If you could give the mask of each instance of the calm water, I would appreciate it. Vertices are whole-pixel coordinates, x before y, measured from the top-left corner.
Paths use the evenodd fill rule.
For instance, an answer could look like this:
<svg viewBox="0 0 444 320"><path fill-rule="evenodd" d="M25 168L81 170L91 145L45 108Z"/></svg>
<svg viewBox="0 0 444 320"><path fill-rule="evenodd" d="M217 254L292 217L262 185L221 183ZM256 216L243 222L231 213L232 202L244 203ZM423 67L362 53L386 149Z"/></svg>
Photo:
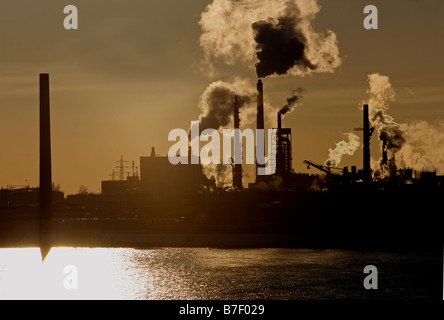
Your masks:
<svg viewBox="0 0 444 320"><path fill-rule="evenodd" d="M160 300L267 299L388 299L419 298L443 299L443 276L442 256L423 253L414 254L373 252L358 252L339 250L263 249L164 248L143 249L121 248L53 248L44 262L41 262L39 248L22 248L18 249L0 249L0 299L151 299ZM364 266L371 264L378 268L378 290L364 290ZM66 289L67 282L72 285L77 278L77 289ZM76 267L71 269L65 270L66 265Z"/></svg>

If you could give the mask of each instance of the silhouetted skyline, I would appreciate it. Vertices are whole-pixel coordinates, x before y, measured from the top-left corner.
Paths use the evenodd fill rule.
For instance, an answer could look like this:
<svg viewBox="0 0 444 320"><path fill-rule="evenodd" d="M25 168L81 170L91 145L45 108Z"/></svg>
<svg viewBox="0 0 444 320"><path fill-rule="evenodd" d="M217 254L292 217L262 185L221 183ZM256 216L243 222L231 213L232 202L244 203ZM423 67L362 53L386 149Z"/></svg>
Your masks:
<svg viewBox="0 0 444 320"><path fill-rule="evenodd" d="M257 80L255 68L238 62L233 66L217 63L218 77L210 79L201 74L198 67L203 54L198 41L202 32L199 25L200 15L211 1L130 1L76 2L79 12L79 30L63 29L63 5L53 1L3 1L0 5L0 131L2 150L0 161L0 185L38 185L38 74L44 72L51 74L51 102L53 179L66 194L75 193L85 184L91 192L100 192L100 181L106 179L122 153L127 160L136 160L143 155L149 155L152 145L161 154L166 155L170 144L166 138L172 128L186 128L191 120L198 120L200 97L212 81L232 81L237 76L245 77L254 85ZM444 25L441 15L444 8L442 1L373 1L379 11L379 30L365 30L362 25L364 3L350 0L338 1L319 0L320 10L313 21L314 30L322 33L331 30L336 34L342 63L334 72L303 77L289 76L264 79L264 100L275 108L281 108L294 88L306 89L301 106L284 118L285 126L293 129L293 166L296 171L306 171L303 159L309 159L321 163L328 158L328 152L343 135L361 124L362 115L358 108L366 97L368 88L367 75L376 72L389 76L397 97L390 105L391 115L401 122L423 120L432 123L438 119L444 119L443 104L444 65L442 61ZM362 160L360 151L353 156L344 157L342 165L359 165ZM373 143L372 148L379 153L379 146Z"/></svg>

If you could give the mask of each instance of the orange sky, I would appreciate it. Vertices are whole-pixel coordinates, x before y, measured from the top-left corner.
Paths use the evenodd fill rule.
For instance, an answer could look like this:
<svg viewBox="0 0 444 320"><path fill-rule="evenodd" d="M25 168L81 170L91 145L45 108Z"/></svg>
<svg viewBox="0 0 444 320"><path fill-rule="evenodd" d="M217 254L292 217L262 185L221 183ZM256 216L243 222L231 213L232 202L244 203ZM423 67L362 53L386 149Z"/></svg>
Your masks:
<svg viewBox="0 0 444 320"><path fill-rule="evenodd" d="M66 194L76 193L81 185L86 185L91 192L100 192L100 181L108 178L122 154L126 160L135 160L137 166L140 155L150 155L151 146L155 146L158 153L166 155L172 143L167 140L169 131L175 128L189 129L190 121L199 119L198 101L200 96L211 82L217 80L231 81L235 76L246 77L254 85L257 80L254 69L241 63L230 66L218 64L219 76L211 80L197 70L203 52L199 47L200 28L198 23L200 15L211 0L122 1L77 0L75 4L79 12L79 30L64 30L63 25L63 4L54 0L24 1L3 0L0 4L0 186L38 184L38 73L50 73L53 165L53 178ZM357 105L366 98L367 74L378 72L389 77L396 94L396 100L390 104L390 114L399 122L422 120L432 122L444 118L444 64L442 60L444 55L444 3L440 0L411 1L399 0L370 2L379 8L379 30L365 30L362 25L364 17L362 11L367 1L343 0L318 0L322 8L312 26L321 33L329 29L336 33L342 64L333 73L315 74L305 77L288 76L264 79L265 98L272 106L282 107L292 88L301 87L306 90L301 106L286 117L283 122L293 130L293 163L296 171L306 171L303 159L322 163L328 158L328 150L348 132L361 125L362 117ZM353 156L345 156L341 165L362 165L361 149ZM374 142L372 152L379 153L378 145Z"/></svg>

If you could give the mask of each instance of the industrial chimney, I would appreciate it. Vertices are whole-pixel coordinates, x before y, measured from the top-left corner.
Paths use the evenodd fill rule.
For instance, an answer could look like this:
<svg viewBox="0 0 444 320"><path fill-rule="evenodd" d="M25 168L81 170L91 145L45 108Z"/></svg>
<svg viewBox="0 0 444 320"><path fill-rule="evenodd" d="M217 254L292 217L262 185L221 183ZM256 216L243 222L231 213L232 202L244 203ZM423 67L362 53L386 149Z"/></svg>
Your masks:
<svg viewBox="0 0 444 320"><path fill-rule="evenodd" d="M257 89L258 93L257 98L257 129L264 129L264 114L263 95L263 84L261 80L259 78L257 85Z"/></svg>
<svg viewBox="0 0 444 320"><path fill-rule="evenodd" d="M370 154L370 140L372 132L372 129L370 129L369 118L369 112L368 105L366 104L364 105L363 106L363 137L364 141L363 152L363 172L364 176L363 178L364 182L370 182L371 180Z"/></svg>
<svg viewBox="0 0 444 320"><path fill-rule="evenodd" d="M277 146L276 155L276 175L280 176L285 181L291 173L292 169L292 147L291 128L282 128L282 114L280 110L277 114L277 127L276 142Z"/></svg>
<svg viewBox="0 0 444 320"><path fill-rule="evenodd" d="M239 96L235 95L234 110L234 127L235 131L234 135L235 145L234 149L235 155L237 150L236 145L240 146L241 145L240 140L240 134L239 130L240 124L239 110L238 101L238 97ZM240 163L234 163L233 180L233 188L239 190L243 188L242 183L242 164ZM239 160L235 157L234 158L235 160ZM242 151L240 149L240 155Z"/></svg>
<svg viewBox="0 0 444 320"><path fill-rule="evenodd" d="M261 80L259 78L257 85L257 129L264 129L264 113L263 94L263 84ZM258 174L258 168L265 167L265 165L262 165L256 162L256 183L260 182L262 176ZM264 131L264 135L265 137L265 133Z"/></svg>
<svg viewBox="0 0 444 320"><path fill-rule="evenodd" d="M50 231L52 211L52 184L51 161L51 149L50 126L50 109L49 86L49 74L40 74L40 140L40 168L39 177L40 181L39 190L39 204L40 226L40 248L42 257L42 261L49 252L51 245L50 237L51 229Z"/></svg>

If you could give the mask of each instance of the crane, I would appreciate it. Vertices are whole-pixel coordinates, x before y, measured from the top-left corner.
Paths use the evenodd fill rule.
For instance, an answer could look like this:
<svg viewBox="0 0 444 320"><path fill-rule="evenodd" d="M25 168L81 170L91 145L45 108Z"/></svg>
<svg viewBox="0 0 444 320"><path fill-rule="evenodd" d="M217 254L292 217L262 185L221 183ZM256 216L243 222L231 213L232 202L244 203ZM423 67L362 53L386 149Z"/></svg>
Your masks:
<svg viewBox="0 0 444 320"><path fill-rule="evenodd" d="M304 160L304 162L307 166L307 169L311 168L309 167L311 166L316 168L321 171L326 173L328 175L339 176L340 173L344 171L343 170L342 168L331 167L314 163L314 162L306 160Z"/></svg>

